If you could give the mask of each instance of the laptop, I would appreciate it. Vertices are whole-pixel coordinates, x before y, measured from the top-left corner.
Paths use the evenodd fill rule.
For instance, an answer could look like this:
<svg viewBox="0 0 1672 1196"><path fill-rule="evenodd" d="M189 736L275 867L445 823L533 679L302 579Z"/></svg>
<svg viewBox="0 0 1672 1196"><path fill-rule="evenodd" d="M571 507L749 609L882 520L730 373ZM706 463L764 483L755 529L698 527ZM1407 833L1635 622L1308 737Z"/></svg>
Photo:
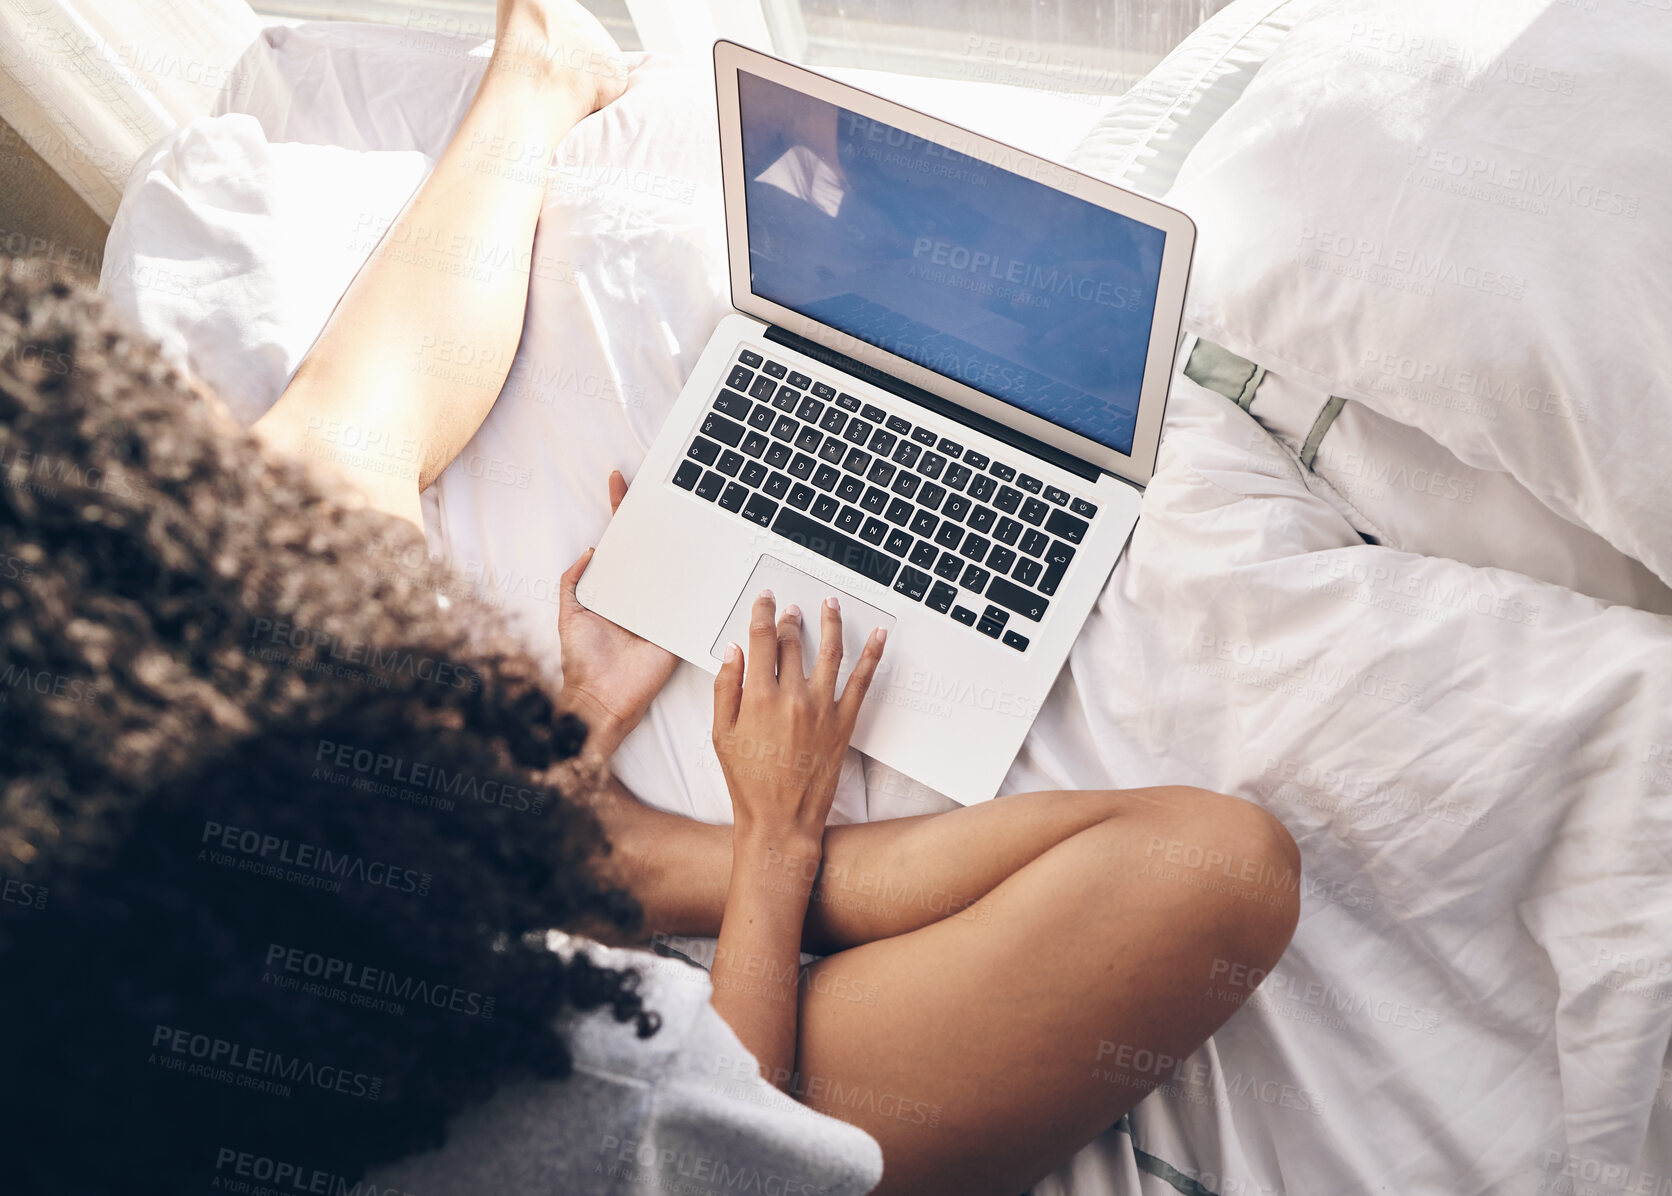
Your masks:
<svg viewBox="0 0 1672 1196"><path fill-rule="evenodd" d="M577 587L583 605L713 673L729 641L748 649L749 606L763 587L807 614L804 668L812 670L822 598L837 595L844 616L844 680L872 628L888 628L887 647L852 738L859 750L965 805L994 797L1132 531L1155 460L1196 230L1175 209L751 49L721 40L714 49L733 312L720 321Z"/></svg>

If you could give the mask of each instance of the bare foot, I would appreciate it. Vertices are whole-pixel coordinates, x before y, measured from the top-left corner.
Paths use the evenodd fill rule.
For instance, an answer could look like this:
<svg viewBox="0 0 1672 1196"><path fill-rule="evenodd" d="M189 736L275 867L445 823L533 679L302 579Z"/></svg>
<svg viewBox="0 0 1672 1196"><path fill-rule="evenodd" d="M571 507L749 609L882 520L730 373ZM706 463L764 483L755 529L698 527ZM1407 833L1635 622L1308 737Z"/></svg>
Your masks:
<svg viewBox="0 0 1672 1196"><path fill-rule="evenodd" d="M618 46L594 16L575 0L498 0L493 69L544 78L573 90L586 106L588 114L618 99L626 88L627 72Z"/></svg>

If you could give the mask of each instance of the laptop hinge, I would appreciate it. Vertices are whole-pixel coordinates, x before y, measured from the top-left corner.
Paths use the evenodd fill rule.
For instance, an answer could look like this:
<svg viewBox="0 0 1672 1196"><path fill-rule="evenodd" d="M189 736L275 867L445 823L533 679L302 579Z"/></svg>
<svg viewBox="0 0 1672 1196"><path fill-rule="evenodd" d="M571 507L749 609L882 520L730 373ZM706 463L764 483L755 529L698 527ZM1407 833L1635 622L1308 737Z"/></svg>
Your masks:
<svg viewBox="0 0 1672 1196"><path fill-rule="evenodd" d="M1090 482L1097 482L1104 471L1097 466L1067 451L1045 443L921 388L893 377L886 372L821 345L781 327L769 325L765 334L767 338L916 404L925 407L1026 453L1034 455Z"/></svg>

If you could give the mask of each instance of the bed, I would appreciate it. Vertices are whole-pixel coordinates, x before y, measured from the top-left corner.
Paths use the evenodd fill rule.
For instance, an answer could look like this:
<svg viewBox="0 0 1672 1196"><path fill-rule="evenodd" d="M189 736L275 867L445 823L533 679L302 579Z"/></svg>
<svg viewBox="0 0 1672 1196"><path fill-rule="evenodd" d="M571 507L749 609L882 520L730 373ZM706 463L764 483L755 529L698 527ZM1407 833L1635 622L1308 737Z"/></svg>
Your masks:
<svg viewBox="0 0 1672 1196"><path fill-rule="evenodd" d="M1672 1190L1672 898L1667 897L1672 764L1672 592L1653 571L1547 506L1511 473L1469 465L1419 430L1193 334L1182 345L1159 467L1136 532L1002 789L1192 783L1257 800L1284 820L1303 850L1302 921L1289 954L1270 977L1204 976L1229 999L1259 989L1204 1048L1167 1066L1163 1087L1036 1189L1036 1196L1386 1192L1502 1193ZM561 148L539 234L523 346L498 405L474 441L424 499L431 551L508 613L555 676L557 578L607 520L606 470L633 472L712 328L728 308L709 74L655 59L638 62L627 98L584 123ZM103 288L251 420L276 397L355 270L450 134L483 62L480 47L404 31L337 25L271 30L245 64L254 83L218 116L189 124L141 159L111 232ZM1087 171L1159 196L1312 6L1302 0L1235 0L1103 114L1069 160ZM617 762L624 782L651 802L711 822L730 810L710 744L708 675L684 664ZM949 808L946 797L851 752L833 817L856 822ZM470 346L436 343L413 368L468 372Z"/></svg>

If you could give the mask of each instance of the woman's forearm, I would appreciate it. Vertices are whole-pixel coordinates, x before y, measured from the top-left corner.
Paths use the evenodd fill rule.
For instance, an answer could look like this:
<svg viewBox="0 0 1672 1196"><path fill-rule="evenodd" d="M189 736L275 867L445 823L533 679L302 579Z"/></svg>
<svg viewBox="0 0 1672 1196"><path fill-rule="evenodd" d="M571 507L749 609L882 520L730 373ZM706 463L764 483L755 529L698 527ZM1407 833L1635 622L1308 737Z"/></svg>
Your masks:
<svg viewBox="0 0 1672 1196"><path fill-rule="evenodd" d="M473 436L502 389L520 339L532 262L532 247L552 152L568 131L592 110L592 88L584 73L494 55L472 104L433 171L394 223L367 229L381 238L277 404L256 426L280 447L336 466L379 507L422 525L418 497Z"/></svg>

